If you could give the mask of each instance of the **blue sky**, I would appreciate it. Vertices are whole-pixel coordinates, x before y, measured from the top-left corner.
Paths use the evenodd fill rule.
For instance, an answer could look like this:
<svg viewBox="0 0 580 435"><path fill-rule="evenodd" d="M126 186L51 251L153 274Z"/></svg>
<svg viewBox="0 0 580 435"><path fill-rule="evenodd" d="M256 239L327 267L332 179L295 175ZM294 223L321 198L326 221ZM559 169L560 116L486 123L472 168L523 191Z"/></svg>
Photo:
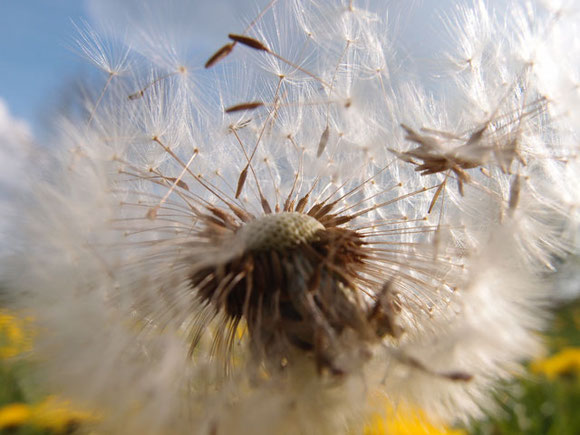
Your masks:
<svg viewBox="0 0 580 435"><path fill-rule="evenodd" d="M124 7L131 4L140 8L142 0L0 0L0 98L6 102L13 116L27 121L36 133L41 132L48 122L55 104L61 100L71 82L86 72L94 71L94 67L73 50L76 31L73 24L96 17L112 19L115 26L123 25L122 14ZM202 55L208 55L225 40L227 33L241 30L244 22L254 17L258 9L266 4L269 0L158 0L169 6L174 3L184 7L180 19L185 21L199 43L197 47ZM409 0L415 7L410 8L407 0L391 0L389 10L401 18L403 32L401 40L414 47L420 58L430 55L429 40L423 33L431 24L441 25L434 12L435 8L442 11L453 7L454 1L444 0L418 2ZM501 4L504 0L491 0ZM114 17L122 21L115 23ZM374 0L380 2L387 0Z"/></svg>
<svg viewBox="0 0 580 435"><path fill-rule="evenodd" d="M0 98L5 100L14 116L25 120L36 129L44 121L42 113L57 97L58 92L66 83L67 77L73 77L86 67L86 62L72 51L74 30L72 20L77 21L87 16L83 0L0 0Z"/></svg>
<svg viewBox="0 0 580 435"><path fill-rule="evenodd" d="M74 51L76 30L73 23L78 23L82 20L90 21L100 9L110 10L121 9L130 2L126 0L71 0L0 0L0 99L5 101L13 117L26 121L37 134L47 126L51 110L65 92L68 84L84 72L93 71L94 67ZM182 3L188 5L192 23L198 32L205 35L203 43L208 46L211 42L217 47L231 29L238 30L243 16L252 16L256 7L266 0L259 0L239 2L231 0L189 0ZM199 20L200 15L208 19Z"/></svg>

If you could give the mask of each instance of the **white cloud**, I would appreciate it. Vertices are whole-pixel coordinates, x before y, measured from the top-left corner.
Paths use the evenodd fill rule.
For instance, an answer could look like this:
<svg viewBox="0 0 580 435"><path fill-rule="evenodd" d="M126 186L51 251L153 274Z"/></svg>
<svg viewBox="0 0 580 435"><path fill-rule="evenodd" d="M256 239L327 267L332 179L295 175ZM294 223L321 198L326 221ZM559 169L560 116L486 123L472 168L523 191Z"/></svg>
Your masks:
<svg viewBox="0 0 580 435"><path fill-rule="evenodd" d="M4 157L9 158L11 155L3 155L11 150L14 151L21 149L26 148L28 143L32 140L32 135L31 130L27 122L13 117L6 102L0 98L0 155L2 158L0 161L3 165L5 164Z"/></svg>
<svg viewBox="0 0 580 435"><path fill-rule="evenodd" d="M5 101L0 98L0 238L4 241L3 235L8 234L8 223L15 212L14 207L15 203L12 199L19 197L19 193L25 182L23 179L24 169L30 153L33 141L33 136L30 127L27 122L16 118L11 114L8 106ZM0 252L6 251L3 242L0 246Z"/></svg>

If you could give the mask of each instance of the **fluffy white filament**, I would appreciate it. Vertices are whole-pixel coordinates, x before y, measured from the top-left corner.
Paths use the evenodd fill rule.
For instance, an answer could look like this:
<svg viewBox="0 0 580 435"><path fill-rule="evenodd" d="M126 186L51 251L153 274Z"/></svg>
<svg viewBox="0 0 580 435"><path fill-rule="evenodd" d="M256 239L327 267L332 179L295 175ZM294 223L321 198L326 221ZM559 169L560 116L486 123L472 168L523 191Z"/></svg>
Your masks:
<svg viewBox="0 0 580 435"><path fill-rule="evenodd" d="M429 29L420 29L427 42L438 41L426 60L406 36L405 23L428 10L418 6L410 12L356 1L279 0L268 5L248 27L230 30L265 46L260 50L238 41L229 55L205 70L193 22L204 20L183 3L100 2L99 17L114 14L106 38L88 27L80 33L81 52L107 74L85 104L86 118L64 115L44 167L31 160L21 177L30 187L25 201L10 201L14 213L3 277L14 305L30 310L38 320L39 371L51 389L99 411L104 433L314 433L343 433L360 430L379 395L391 403L407 402L449 422L477 417L493 407L492 393L500 381L518 373L519 363L542 349L538 337L553 290L548 280L560 261L573 250L580 193L577 155L580 124L580 12L574 2L509 2L504 6L474 0L432 15ZM340 379L318 374L309 355L299 357L279 376L256 364L240 328L232 339L233 349L227 357L227 317L206 310L189 282L193 269L226 263L249 248L240 242L227 245L205 243L203 210L230 203L256 217L282 210L291 193L296 201L308 194L310 206L331 197L335 210L355 217L343 226L360 232L373 250L363 287L371 301L389 281L396 287L401 309L395 320L404 333L372 345L365 361L341 354L350 371ZM459 371L472 377L467 383L440 375ZM200 335L199 344L190 352L192 337Z"/></svg>

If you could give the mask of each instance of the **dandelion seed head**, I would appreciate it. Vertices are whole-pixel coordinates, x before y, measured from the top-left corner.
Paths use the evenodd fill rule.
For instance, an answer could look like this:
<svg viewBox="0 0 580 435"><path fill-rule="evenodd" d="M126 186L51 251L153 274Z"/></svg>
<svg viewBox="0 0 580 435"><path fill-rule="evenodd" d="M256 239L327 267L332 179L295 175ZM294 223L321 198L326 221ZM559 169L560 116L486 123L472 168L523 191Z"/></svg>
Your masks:
<svg viewBox="0 0 580 435"><path fill-rule="evenodd" d="M6 275L18 304L37 312L42 332L36 350L44 358L41 371L52 386L103 410L106 433L230 433L248 428L256 433L288 432L334 433L360 429L372 408L368 394L383 394L390 403L401 401L446 421L467 420L495 407L489 395L499 380L508 379L541 348L536 332L543 327L545 303L552 291L545 277L574 247L579 199L574 181L578 176L574 94L567 92L574 82L574 61L561 52L562 63L549 56L549 46L559 43L559 19L548 25L555 12L522 8L494 13L483 1L467 4L442 19L447 27L447 62L438 63L446 83L422 83L411 53L395 47L389 20L355 2L278 1L269 3L245 29L228 29L211 56L197 61L182 23L192 24L177 3L157 15L153 6L112 17L131 23L122 77L115 75L86 104L87 122L64 117L52 167L35 175L46 183L30 191L29 200L17 205L26 218L14 223L12 271ZM102 41L89 30L80 38L96 38L86 54L100 68L107 66ZM183 13L172 29L175 11Z"/></svg>

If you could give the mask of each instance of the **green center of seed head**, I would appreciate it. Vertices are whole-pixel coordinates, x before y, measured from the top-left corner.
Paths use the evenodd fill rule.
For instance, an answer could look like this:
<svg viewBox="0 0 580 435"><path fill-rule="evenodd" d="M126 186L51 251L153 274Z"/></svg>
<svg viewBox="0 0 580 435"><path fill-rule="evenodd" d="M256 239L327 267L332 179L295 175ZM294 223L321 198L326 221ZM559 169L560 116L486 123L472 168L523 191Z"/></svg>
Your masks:
<svg viewBox="0 0 580 435"><path fill-rule="evenodd" d="M291 248L301 244L312 242L315 238L316 233L325 228L319 221L308 215L295 212L282 212L284 213L271 214L263 216L248 223L239 230L238 234L247 250L253 251L282 250Z"/></svg>

